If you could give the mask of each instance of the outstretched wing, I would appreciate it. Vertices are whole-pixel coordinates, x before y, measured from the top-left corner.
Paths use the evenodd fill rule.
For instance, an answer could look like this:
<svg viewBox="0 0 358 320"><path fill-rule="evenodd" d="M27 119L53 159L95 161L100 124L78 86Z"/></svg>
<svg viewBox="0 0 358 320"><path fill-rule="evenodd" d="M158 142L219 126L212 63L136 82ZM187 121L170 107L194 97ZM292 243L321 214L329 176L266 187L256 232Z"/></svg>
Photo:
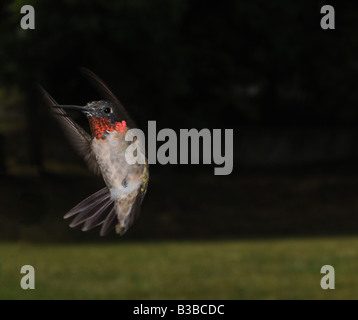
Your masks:
<svg viewBox="0 0 358 320"><path fill-rule="evenodd" d="M57 120L60 124L73 147L84 159L90 170L96 174L100 174L100 170L96 160L95 155L92 150L91 145L91 139L90 135L69 117L66 112L62 108L58 108L54 109L51 108L51 113ZM42 92L44 99L49 106L58 105L56 101L47 93L45 89L40 86L40 91Z"/></svg>
<svg viewBox="0 0 358 320"><path fill-rule="evenodd" d="M131 128L136 128L137 126L124 107L115 96L104 82L96 75L91 71L85 68L81 67L79 68L84 75L85 75L94 86L98 89L100 94L104 96L104 98L112 103L116 109L120 118L126 121L128 126Z"/></svg>

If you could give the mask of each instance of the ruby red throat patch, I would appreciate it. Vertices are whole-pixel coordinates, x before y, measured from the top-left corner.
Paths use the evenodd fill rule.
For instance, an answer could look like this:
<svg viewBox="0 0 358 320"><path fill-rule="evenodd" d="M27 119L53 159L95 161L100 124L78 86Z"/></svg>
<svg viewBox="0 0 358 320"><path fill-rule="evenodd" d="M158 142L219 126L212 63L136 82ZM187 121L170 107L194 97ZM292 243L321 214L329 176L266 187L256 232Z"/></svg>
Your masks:
<svg viewBox="0 0 358 320"><path fill-rule="evenodd" d="M91 117L93 118L89 118L89 121L92 133L92 136L98 139L105 139L105 136L102 135L107 131L107 132L116 131L123 132L126 127L127 126L125 121L123 120L122 122L120 121L112 123L109 119L102 117L103 118L99 118Z"/></svg>

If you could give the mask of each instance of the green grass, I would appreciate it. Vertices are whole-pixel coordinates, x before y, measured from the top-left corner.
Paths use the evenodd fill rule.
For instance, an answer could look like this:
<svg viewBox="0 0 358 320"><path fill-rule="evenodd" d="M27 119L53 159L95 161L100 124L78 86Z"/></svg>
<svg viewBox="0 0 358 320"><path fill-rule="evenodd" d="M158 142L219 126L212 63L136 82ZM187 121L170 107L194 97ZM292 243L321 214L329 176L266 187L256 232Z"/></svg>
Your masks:
<svg viewBox="0 0 358 320"><path fill-rule="evenodd" d="M358 238L307 238L301 239L248 240L213 242L175 242L98 244L54 245L43 245L20 243L0 243L1 272L0 277L0 299L356 299L358 295ZM22 266L29 264L35 267L36 274L36 290L22 290L20 286L21 277L20 270ZM336 290L322 290L320 286L321 277L320 268L327 263L335 268Z"/></svg>

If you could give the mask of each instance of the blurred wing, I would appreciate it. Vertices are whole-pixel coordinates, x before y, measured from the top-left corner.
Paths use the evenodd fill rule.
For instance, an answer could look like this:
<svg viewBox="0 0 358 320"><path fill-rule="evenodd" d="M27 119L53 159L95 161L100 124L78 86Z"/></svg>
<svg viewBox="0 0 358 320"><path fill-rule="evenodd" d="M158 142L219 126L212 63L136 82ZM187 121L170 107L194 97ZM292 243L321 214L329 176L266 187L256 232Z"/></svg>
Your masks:
<svg viewBox="0 0 358 320"><path fill-rule="evenodd" d="M91 138L89 134L71 119L70 119L65 111L61 108L51 109L52 115L57 119L64 131L70 142L75 149L84 159L90 170L96 174L100 174L100 170L96 160L95 154L93 152L91 146ZM40 91L42 92L45 102L50 106L58 105L56 101L40 86Z"/></svg>
<svg viewBox="0 0 358 320"><path fill-rule="evenodd" d="M85 68L81 67L80 70L99 91L105 98L105 99L109 101L114 105L118 112L120 117L126 121L128 126L131 128L136 128L137 126L135 122L133 121L124 107L115 96L104 82L96 75L91 71Z"/></svg>

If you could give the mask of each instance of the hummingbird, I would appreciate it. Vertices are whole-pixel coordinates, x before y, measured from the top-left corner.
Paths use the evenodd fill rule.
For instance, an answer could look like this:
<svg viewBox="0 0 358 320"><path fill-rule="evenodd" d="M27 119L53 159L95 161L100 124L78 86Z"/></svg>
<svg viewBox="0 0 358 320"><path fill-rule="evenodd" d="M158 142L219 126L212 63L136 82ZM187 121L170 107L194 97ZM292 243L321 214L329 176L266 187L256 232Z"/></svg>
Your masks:
<svg viewBox="0 0 358 320"><path fill-rule="evenodd" d="M47 103L51 108L52 113L59 122L72 145L84 159L91 171L102 176L106 186L82 201L64 215L64 219L73 218L69 226L73 228L82 225L82 231L87 231L100 226L100 235L105 236L114 229L117 234L122 235L128 230L139 215L140 207L146 193L149 179L149 169L148 162L144 154L140 155L145 159L144 164L128 164L125 154L127 148L132 142L143 143L134 137L132 141L126 141L125 137L129 130L137 127L123 106L103 81L88 69L80 69L100 90L107 100L88 102L85 106L69 105L59 105L41 86L40 88ZM81 112L88 118L91 135L66 114L66 110L76 110ZM142 152L143 148L137 148L135 152Z"/></svg>

